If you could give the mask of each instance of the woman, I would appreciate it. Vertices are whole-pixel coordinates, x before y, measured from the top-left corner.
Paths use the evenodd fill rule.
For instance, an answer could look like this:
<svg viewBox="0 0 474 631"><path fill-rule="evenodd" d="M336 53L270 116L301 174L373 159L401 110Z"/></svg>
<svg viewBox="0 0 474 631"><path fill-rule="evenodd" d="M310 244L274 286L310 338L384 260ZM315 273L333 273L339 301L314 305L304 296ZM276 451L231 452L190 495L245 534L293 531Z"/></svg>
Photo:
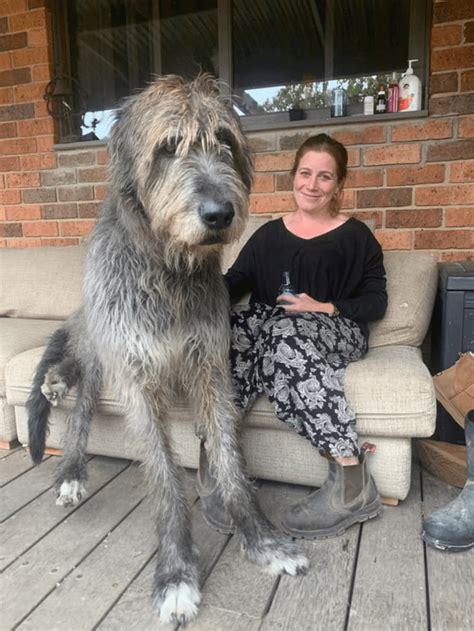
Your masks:
<svg viewBox="0 0 474 631"><path fill-rule="evenodd" d="M247 243L226 275L231 301L240 298L244 293L251 292L250 304L233 309L231 362L238 402L245 413L259 395L265 393L273 405L278 418L309 440L329 461L329 476L322 488L288 510L282 521L283 527L291 536L317 538L340 534L349 526L377 515L381 509L380 499L368 469L364 451L359 450L355 428L355 414L346 401L343 387L345 368L349 362L361 359L367 350L368 322L382 318L386 310L387 300L382 251L369 229L363 223L339 213L347 170L347 152L343 145L323 133L306 140L297 151L292 172L296 210L282 218L269 222L260 228ZM288 272L297 295L279 295L283 272Z"/></svg>

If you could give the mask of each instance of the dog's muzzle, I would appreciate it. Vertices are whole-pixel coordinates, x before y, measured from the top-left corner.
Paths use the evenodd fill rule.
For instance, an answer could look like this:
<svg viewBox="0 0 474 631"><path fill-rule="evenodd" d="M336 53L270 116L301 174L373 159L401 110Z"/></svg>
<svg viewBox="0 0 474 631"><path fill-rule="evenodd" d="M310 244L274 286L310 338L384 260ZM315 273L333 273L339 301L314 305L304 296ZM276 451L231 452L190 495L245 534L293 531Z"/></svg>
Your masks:
<svg viewBox="0 0 474 631"><path fill-rule="evenodd" d="M234 217L235 213L232 203L228 201L223 203L219 203L213 200L205 200L199 207L199 216L206 227L212 230L222 230L230 226Z"/></svg>

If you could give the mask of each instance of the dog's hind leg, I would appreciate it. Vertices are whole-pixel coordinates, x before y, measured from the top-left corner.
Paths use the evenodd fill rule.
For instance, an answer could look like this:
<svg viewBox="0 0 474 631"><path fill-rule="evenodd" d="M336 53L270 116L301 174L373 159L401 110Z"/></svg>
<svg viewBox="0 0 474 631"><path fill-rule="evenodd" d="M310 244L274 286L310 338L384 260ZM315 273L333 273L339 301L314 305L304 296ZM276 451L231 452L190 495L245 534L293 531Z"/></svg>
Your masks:
<svg viewBox="0 0 474 631"><path fill-rule="evenodd" d="M197 552L192 542L189 510L185 496L181 469L176 466L168 439L160 422L164 407L159 407L160 395L134 393L129 399L132 429L141 429L140 437L143 441L145 472L155 507L159 540L158 544L157 561L154 579L154 605L162 622L183 626L195 617L201 597L199 589L199 575L197 565Z"/></svg>
<svg viewBox="0 0 474 631"><path fill-rule="evenodd" d="M56 477L57 504L66 506L75 505L86 495L85 484L87 479L86 460L86 451L90 425L102 384L101 371L99 360L93 355L84 366L78 385L77 399L74 408L67 421L67 428L63 442L64 454L58 465Z"/></svg>
<svg viewBox="0 0 474 631"><path fill-rule="evenodd" d="M227 511L231 515L241 542L241 546L247 557L273 574L286 573L292 575L305 573L308 566L308 560L301 552L296 544L269 522L260 509L250 482L246 474L236 430L240 417L233 401L233 393L230 383L230 378L225 368L220 370L216 367L205 369L206 364L204 361L199 372L199 380L192 389L192 396L200 423L198 430L205 442L208 457ZM202 436L203 426L206 435Z"/></svg>

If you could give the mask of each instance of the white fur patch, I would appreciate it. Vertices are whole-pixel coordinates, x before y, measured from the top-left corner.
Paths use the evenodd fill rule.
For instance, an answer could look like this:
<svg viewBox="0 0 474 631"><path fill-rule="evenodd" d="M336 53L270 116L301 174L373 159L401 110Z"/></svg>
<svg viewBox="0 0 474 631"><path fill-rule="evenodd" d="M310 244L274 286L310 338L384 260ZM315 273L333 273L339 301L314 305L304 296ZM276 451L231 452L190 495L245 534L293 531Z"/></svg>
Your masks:
<svg viewBox="0 0 474 631"><path fill-rule="evenodd" d="M305 573L309 565L309 560L302 554L294 556L284 556L280 554L276 554L275 556L265 568L268 573L272 575L277 575L283 573L293 576L300 574Z"/></svg>
<svg viewBox="0 0 474 631"><path fill-rule="evenodd" d="M164 597L159 608L159 612L160 620L164 623L174 623L182 621L185 625L196 616L198 611L198 606L201 599L201 594L197 589L187 583L181 582L181 584L170 586L166 589Z"/></svg>
<svg viewBox="0 0 474 631"><path fill-rule="evenodd" d="M84 498L86 494L85 487L77 480L70 481L65 481L61 484L59 496L58 496L55 504L65 506L73 506L78 504L80 500Z"/></svg>

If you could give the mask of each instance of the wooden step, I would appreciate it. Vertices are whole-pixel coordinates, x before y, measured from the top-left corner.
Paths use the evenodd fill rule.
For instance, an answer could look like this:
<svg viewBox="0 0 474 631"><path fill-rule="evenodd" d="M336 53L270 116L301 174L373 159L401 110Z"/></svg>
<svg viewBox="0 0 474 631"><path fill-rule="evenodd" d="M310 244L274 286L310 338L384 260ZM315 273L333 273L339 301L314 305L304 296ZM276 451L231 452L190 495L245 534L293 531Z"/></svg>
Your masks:
<svg viewBox="0 0 474 631"><path fill-rule="evenodd" d="M427 439L420 439L416 441L416 451L423 467L437 478L449 484L460 488L464 487L467 477L466 446L453 444L446 442Z"/></svg>

